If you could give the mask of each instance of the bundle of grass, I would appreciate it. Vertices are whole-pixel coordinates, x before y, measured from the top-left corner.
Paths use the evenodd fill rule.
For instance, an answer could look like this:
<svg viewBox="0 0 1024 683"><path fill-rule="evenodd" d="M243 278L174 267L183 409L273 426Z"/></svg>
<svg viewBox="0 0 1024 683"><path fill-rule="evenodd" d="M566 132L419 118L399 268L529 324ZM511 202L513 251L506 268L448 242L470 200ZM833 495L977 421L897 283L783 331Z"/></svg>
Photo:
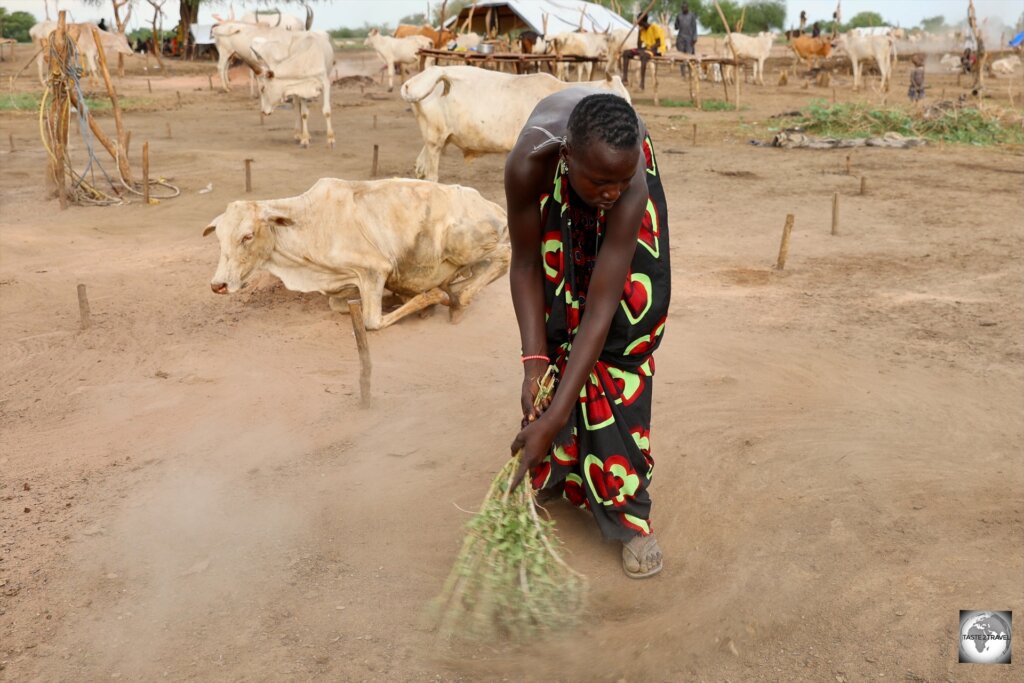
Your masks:
<svg viewBox="0 0 1024 683"><path fill-rule="evenodd" d="M583 608L587 586L585 577L568 566L558 553L559 543L553 532L554 523L538 516L533 488L525 481L513 491L509 490L523 454L520 450L502 468L495 477L478 512L467 525L468 533L440 596L433 602L430 618L441 635L483 640L497 638L524 639L543 630L560 628L575 622ZM543 377L535 405L539 405L553 393L554 371L552 366Z"/></svg>

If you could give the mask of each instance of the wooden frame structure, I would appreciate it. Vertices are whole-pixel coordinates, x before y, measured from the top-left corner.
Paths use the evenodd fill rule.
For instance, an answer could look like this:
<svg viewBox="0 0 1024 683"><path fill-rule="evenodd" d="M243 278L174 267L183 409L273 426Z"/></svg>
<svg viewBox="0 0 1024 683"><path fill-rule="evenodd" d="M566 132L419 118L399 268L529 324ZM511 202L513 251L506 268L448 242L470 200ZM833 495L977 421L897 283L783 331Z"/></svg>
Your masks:
<svg viewBox="0 0 1024 683"><path fill-rule="evenodd" d="M540 55L517 53L498 53L484 54L472 51L465 51L455 52L446 50L430 49L421 49L418 54L420 58L419 67L421 72L424 68L427 57L432 58L441 66L443 62L492 68L499 64L514 64L517 75L526 73L526 64L545 64L550 71L558 62L571 63L600 63L603 59L564 55L560 58L553 54L546 54Z"/></svg>

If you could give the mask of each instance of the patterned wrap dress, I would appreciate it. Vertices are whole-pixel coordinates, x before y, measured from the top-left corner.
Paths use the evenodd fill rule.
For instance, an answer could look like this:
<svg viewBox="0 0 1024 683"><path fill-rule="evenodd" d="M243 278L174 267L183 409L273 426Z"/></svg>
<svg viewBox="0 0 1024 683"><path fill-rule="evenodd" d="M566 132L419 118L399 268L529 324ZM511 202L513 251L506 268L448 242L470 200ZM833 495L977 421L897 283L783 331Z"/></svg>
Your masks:
<svg viewBox="0 0 1024 683"><path fill-rule="evenodd" d="M626 283L599 359L581 390L574 410L547 457L531 473L534 489L556 489L564 484L563 497L574 505L591 511L604 537L624 542L651 532L649 486L653 471L650 441L651 406L654 365L653 352L659 345L664 331L670 299L669 239L666 204L650 136L643 139L648 199ZM562 375L586 306L587 290L605 230L605 212L586 207L569 186L563 162L558 162L551 192L539 198L542 215L542 249L548 354Z"/></svg>

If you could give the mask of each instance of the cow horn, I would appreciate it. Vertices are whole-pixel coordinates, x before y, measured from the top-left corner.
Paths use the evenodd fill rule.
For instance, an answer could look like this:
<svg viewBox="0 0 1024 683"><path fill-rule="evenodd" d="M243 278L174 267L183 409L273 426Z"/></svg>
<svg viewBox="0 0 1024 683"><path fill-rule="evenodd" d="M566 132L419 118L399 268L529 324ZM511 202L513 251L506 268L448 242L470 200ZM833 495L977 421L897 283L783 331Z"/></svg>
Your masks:
<svg viewBox="0 0 1024 683"><path fill-rule="evenodd" d="M306 3L305 8L307 16L305 24L305 30L309 31L311 29L313 21L313 12L310 6Z"/></svg>
<svg viewBox="0 0 1024 683"><path fill-rule="evenodd" d="M260 55L254 47L250 46L250 50L257 58L260 62L256 62L238 53L235 53L242 61L254 71L255 75L260 75L263 71L262 63L267 63L265 59Z"/></svg>
<svg viewBox="0 0 1024 683"><path fill-rule="evenodd" d="M202 234L203 238L209 235L215 231L216 227L215 225L208 225L204 230Z"/></svg>
<svg viewBox="0 0 1024 683"><path fill-rule="evenodd" d="M277 12L277 22L274 27L279 27L281 23L282 19L282 14L279 9Z"/></svg>

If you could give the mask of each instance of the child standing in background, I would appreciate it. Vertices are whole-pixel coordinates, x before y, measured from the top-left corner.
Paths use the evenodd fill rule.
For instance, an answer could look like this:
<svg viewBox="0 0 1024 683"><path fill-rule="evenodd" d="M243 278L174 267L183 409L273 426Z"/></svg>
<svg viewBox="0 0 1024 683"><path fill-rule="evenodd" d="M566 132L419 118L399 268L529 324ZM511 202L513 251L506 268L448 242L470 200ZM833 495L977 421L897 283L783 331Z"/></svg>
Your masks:
<svg viewBox="0 0 1024 683"><path fill-rule="evenodd" d="M925 83L924 58L922 54L916 54L910 59L914 67L910 74L910 85L908 91L908 96L911 102L917 102L924 98Z"/></svg>

